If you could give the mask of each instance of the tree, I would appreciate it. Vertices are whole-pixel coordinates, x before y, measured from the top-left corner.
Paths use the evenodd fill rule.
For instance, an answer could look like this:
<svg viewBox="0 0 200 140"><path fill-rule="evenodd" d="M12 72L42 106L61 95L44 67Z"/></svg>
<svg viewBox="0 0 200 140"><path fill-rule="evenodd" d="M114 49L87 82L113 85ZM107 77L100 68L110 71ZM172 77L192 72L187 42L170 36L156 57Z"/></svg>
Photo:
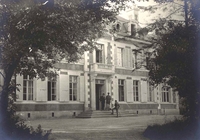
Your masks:
<svg viewBox="0 0 200 140"><path fill-rule="evenodd" d="M188 8L185 11L185 24L174 24L171 29L167 31L162 34L160 34L160 38L156 41L156 50L155 57L150 60L156 65L151 65L149 74L152 81L157 84L164 82L166 83L178 91L180 96L186 98L188 103L187 114L184 114L188 117L193 121L197 121L199 118L199 100L200 92L198 86L199 82L198 77L199 79L199 56L198 58L199 52L199 38L200 32L199 28L200 26L199 21L200 17L199 13L200 3L199 1L185 1L186 6L183 7Z"/></svg>
<svg viewBox="0 0 200 140"><path fill-rule="evenodd" d="M79 59L83 52L93 48L93 41L101 36L105 25L115 20L115 16L119 10L125 6L125 0L68 0L67 2L63 0L48 0L50 1L42 0L1 0L0 3L0 54L1 68L4 72L0 74L4 77L3 89L1 92L0 108L1 118L1 122L5 122L9 116L7 109L8 107L8 99L9 87L12 76L16 74L26 74L32 77L45 77L49 71L49 70L54 68L54 64L65 58L70 62L73 62Z"/></svg>

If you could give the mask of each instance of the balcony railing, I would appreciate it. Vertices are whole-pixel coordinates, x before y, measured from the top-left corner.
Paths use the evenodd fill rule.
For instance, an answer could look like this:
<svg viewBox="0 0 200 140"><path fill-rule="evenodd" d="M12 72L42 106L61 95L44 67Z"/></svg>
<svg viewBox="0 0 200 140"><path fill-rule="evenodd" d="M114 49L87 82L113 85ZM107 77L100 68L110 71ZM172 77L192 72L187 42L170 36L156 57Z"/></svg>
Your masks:
<svg viewBox="0 0 200 140"><path fill-rule="evenodd" d="M110 74L114 73L115 69L114 70L114 65L107 64L97 63L92 63L94 64L90 64L90 68L91 72L98 73L106 74Z"/></svg>

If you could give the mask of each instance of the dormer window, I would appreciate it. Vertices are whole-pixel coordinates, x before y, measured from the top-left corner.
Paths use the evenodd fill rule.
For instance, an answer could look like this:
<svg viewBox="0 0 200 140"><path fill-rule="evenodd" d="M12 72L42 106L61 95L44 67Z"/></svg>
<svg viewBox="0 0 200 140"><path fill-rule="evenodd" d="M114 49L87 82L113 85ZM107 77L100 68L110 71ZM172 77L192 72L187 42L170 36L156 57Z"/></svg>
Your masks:
<svg viewBox="0 0 200 140"><path fill-rule="evenodd" d="M120 26L119 22L116 26L116 30L119 31L120 30Z"/></svg>
<svg viewBox="0 0 200 140"><path fill-rule="evenodd" d="M135 24L131 24L131 36L135 36L136 34L136 28Z"/></svg>

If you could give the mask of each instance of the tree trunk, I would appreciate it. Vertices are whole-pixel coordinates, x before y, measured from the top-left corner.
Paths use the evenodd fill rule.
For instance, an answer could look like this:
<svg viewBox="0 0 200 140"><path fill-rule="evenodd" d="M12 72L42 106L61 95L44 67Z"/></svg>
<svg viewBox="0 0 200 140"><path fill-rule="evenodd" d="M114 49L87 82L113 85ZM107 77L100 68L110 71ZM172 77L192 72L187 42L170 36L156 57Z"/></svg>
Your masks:
<svg viewBox="0 0 200 140"><path fill-rule="evenodd" d="M186 29L188 26L188 2L187 4L188 0L184 0L184 5L185 19L185 23Z"/></svg>
<svg viewBox="0 0 200 140"><path fill-rule="evenodd" d="M1 95L0 104L0 116L1 114L0 118L1 128L2 126L5 131L6 128L4 127L10 127L6 125L8 122L10 118L10 115L8 111L8 107L9 91L9 87L11 79L18 64L18 63L13 62L13 63L7 66L5 70L4 68L4 75L5 73L3 88Z"/></svg>

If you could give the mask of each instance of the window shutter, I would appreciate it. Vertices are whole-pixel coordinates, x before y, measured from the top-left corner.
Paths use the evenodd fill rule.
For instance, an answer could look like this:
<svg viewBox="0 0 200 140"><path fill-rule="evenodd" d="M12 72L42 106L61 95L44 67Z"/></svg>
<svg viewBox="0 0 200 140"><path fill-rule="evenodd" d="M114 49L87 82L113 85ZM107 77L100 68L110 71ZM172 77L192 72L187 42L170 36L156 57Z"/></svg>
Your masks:
<svg viewBox="0 0 200 140"><path fill-rule="evenodd" d="M127 67L127 60L128 62L127 57L127 48L126 48L122 50L123 58L122 56L123 60L122 63L123 65L121 66L126 67Z"/></svg>
<svg viewBox="0 0 200 140"><path fill-rule="evenodd" d="M114 65L118 66L117 65L118 63L117 60L117 56L118 58L117 53L117 48L114 44L115 49L114 47Z"/></svg>
<svg viewBox="0 0 200 140"><path fill-rule="evenodd" d="M105 46L103 44L102 47L101 53L102 61L100 62L105 63Z"/></svg>
<svg viewBox="0 0 200 140"><path fill-rule="evenodd" d="M128 48L128 67L132 67L132 53L131 48Z"/></svg>
<svg viewBox="0 0 200 140"><path fill-rule="evenodd" d="M137 101L141 102L141 81L138 81L138 93L139 91L138 96L139 100Z"/></svg>
<svg viewBox="0 0 200 140"><path fill-rule="evenodd" d="M107 50L107 64L112 64L111 61L111 51L112 45L111 47L110 43L108 43Z"/></svg>
<svg viewBox="0 0 200 140"><path fill-rule="evenodd" d="M132 102L133 100L133 86L132 79L127 79L126 82L127 80L126 85L127 93L126 91L127 97L126 95L127 99L127 102Z"/></svg>
<svg viewBox="0 0 200 140"><path fill-rule="evenodd" d="M140 68L141 68L142 64L142 51L138 51L140 52L137 52L137 66L135 67Z"/></svg>
<svg viewBox="0 0 200 140"><path fill-rule="evenodd" d="M80 101L80 92L81 94L80 89L80 76L78 76L77 79L77 101Z"/></svg>
<svg viewBox="0 0 200 140"><path fill-rule="evenodd" d="M118 66L122 66L122 62L121 64L122 60L122 57L120 56L122 56L121 52L122 54L121 49L122 48L117 48L117 64Z"/></svg>

